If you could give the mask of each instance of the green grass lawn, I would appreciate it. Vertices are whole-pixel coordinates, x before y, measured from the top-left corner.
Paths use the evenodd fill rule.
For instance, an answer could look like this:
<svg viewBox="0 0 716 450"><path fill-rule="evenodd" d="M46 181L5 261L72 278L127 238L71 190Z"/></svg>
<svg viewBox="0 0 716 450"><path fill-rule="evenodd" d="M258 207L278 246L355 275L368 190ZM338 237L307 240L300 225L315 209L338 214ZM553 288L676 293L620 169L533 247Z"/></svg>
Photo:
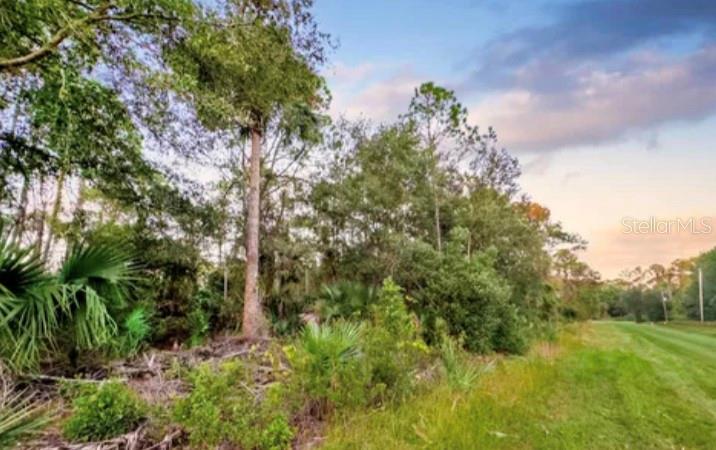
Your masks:
<svg viewBox="0 0 716 450"><path fill-rule="evenodd" d="M701 334L709 335L715 337L716 337L716 323L712 322L701 323L693 321L673 321L668 323L667 327L685 331L689 331Z"/></svg>
<svg viewBox="0 0 716 450"><path fill-rule="evenodd" d="M350 449L357 448L393 449L423 448L438 449L636 449L716 448L716 336L709 327L680 324L667 326L616 322L586 324L566 331L558 343L537 345L527 357L504 359L469 392L455 392L444 386L395 408L359 413L337 421L329 431L324 448Z"/></svg>

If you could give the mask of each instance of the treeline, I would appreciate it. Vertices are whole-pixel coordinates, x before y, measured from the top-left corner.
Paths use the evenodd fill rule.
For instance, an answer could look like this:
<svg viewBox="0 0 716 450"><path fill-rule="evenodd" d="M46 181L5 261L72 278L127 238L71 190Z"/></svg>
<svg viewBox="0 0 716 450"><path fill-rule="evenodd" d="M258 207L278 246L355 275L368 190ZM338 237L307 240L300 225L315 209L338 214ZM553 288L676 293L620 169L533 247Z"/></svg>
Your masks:
<svg viewBox="0 0 716 450"><path fill-rule="evenodd" d="M0 117L0 212L4 224L0 258L0 327L2 331L4 362L24 370L45 362L77 368L102 354L131 354L147 344L173 346L198 344L214 333L241 329L246 337L295 333L306 320L358 319L369 317L377 286L390 277L405 291L408 310L416 316L428 344L447 331L471 351L522 352L529 339L564 317L583 317L570 303L575 278L560 269L560 258L584 243L550 219L549 211L519 191L519 162L499 146L495 132L468 124L468 113L452 91L428 82L418 87L402 115L386 125L331 119L325 114L330 95L320 72L333 41L317 29L309 0L230 0L208 4L186 0L116 0L77 2L29 0L3 5L0 15Z"/></svg>
<svg viewBox="0 0 716 450"><path fill-rule="evenodd" d="M569 315L584 319L615 318L638 321L700 320L698 269L703 273L703 302L704 320L711 321L716 320L716 248L695 257L675 260L670 265L653 264L645 268L639 267L623 271L618 279L603 281L584 264L561 253L562 259L558 256L556 266L567 273L560 278L567 288L564 292L572 292L565 299Z"/></svg>

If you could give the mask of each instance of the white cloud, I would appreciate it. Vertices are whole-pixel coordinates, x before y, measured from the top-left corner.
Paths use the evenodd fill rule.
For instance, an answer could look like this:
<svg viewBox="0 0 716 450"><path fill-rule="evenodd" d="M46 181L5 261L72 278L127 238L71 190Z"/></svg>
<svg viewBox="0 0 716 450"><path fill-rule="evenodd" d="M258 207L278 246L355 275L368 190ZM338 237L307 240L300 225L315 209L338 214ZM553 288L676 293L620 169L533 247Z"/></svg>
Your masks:
<svg viewBox="0 0 716 450"><path fill-rule="evenodd" d="M716 45L703 49L682 60L665 61L655 58L632 61L634 69L628 72L599 70L594 69L574 75L573 85L561 90L535 90L517 87L494 93L471 108L471 119L477 124L494 126L501 140L508 148L518 151L546 151L571 146L597 144L618 138L631 131L647 129L669 121L703 119L716 111Z"/></svg>
<svg viewBox="0 0 716 450"><path fill-rule="evenodd" d="M348 118L355 119L365 117L379 122L395 120L400 114L405 112L416 87L424 81L408 67L401 67L387 70L388 74L369 80L365 80L356 76L354 83L335 83L331 86L333 97L331 111L334 116L342 115ZM360 73L359 66L351 70L344 71L353 75ZM347 79L351 77L343 77Z"/></svg>

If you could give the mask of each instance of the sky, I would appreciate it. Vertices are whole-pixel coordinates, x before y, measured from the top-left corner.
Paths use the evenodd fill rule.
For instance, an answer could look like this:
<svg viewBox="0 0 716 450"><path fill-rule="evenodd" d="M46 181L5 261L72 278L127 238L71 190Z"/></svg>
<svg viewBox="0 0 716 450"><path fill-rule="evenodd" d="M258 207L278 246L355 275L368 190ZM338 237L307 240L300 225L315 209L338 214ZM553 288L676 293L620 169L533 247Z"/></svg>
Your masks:
<svg viewBox="0 0 716 450"><path fill-rule="evenodd" d="M519 183L531 198L552 210L552 217L590 242L582 258L608 278L617 277L622 270L692 256L716 246L716 102L716 0L539 0L535 1L503 0L316 0L315 13L321 29L331 34L338 44L324 72L333 94L332 115L389 122L405 111L416 86L429 80L454 90L469 112L470 122L483 128L494 127L503 146L520 159L523 173ZM644 233L627 232L634 220L652 223ZM653 225L680 220L686 229Z"/></svg>

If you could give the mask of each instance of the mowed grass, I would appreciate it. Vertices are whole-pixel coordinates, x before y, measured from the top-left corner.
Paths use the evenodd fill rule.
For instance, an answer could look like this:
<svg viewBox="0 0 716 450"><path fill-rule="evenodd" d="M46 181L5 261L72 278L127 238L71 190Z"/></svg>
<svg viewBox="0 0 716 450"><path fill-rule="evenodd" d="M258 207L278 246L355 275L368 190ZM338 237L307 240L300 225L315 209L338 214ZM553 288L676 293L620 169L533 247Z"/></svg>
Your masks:
<svg viewBox="0 0 716 450"><path fill-rule="evenodd" d="M666 327L684 331L688 331L700 334L703 334L711 336L716 337L716 322L707 322L703 323L692 321L673 321L664 326Z"/></svg>
<svg viewBox="0 0 716 450"><path fill-rule="evenodd" d="M471 391L460 393L443 386L395 408L361 413L337 421L329 431L324 447L331 449L481 449L716 449L716 338L708 333L654 325L639 325L632 323L603 322L583 325L566 331L557 343L537 345L527 357L502 359L493 371L483 376Z"/></svg>

